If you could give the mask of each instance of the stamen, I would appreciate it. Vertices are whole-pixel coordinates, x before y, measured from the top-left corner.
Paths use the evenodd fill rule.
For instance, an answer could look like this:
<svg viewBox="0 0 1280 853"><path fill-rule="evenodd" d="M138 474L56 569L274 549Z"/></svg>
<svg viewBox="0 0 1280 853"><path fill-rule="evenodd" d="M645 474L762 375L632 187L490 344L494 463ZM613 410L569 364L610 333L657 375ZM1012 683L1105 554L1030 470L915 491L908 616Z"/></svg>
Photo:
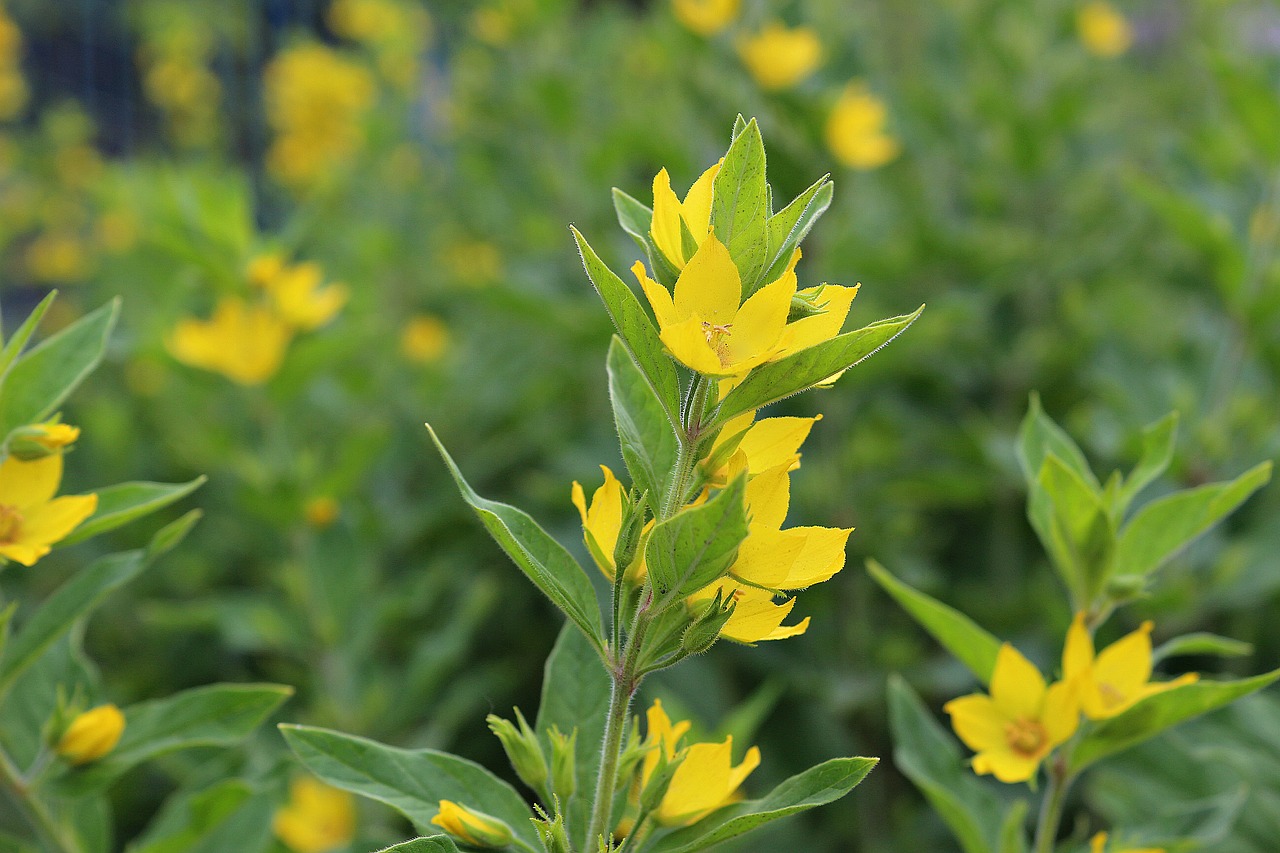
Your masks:
<svg viewBox="0 0 1280 853"><path fill-rule="evenodd" d="M16 507L0 504L0 544L11 544L19 539L22 531L23 517Z"/></svg>

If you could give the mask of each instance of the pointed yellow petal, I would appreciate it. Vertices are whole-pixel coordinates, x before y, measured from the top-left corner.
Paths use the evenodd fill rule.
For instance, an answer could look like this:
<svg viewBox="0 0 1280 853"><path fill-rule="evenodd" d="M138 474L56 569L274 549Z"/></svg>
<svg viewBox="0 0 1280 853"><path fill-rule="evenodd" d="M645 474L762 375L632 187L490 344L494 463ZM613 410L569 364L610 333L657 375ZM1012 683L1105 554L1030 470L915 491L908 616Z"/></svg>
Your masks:
<svg viewBox="0 0 1280 853"><path fill-rule="evenodd" d="M849 287L837 285L823 284L817 297L826 302L823 313L803 318L787 325L783 336L784 356L795 353L831 339L839 335L844 325L853 300L859 289L860 285Z"/></svg>
<svg viewBox="0 0 1280 853"><path fill-rule="evenodd" d="M686 822L689 818L719 807L727 800L733 789L728 787L731 770L731 737L722 743L700 743L691 745L686 751L684 759L676 771L667 792L661 802L658 813L659 822L669 825Z"/></svg>
<svg viewBox="0 0 1280 853"><path fill-rule="evenodd" d="M958 737L974 752L1006 747L1005 728L1011 721L986 694L972 694L951 700L943 706L943 710L950 715L952 726Z"/></svg>
<svg viewBox="0 0 1280 853"><path fill-rule="evenodd" d="M48 545L35 545L23 542L14 542L6 544L0 544L0 555L28 567L33 565L42 557L48 554L51 550Z"/></svg>
<svg viewBox="0 0 1280 853"><path fill-rule="evenodd" d="M39 547L56 543L65 537L96 510L98 500L97 495L91 494L82 496L64 496L29 509L24 516L20 541Z"/></svg>
<svg viewBox="0 0 1280 853"><path fill-rule="evenodd" d="M675 286L674 303L677 316L682 318L694 316L713 325L728 325L734 322L741 299L741 283L739 273L727 250L714 234L710 234L703 242L678 278Z"/></svg>
<svg viewBox="0 0 1280 853"><path fill-rule="evenodd" d="M798 465L800 447L807 437L814 423L823 416L819 415L813 417L786 417L766 418L754 424L743 437L739 447L747 456L749 469L757 472L785 464L791 469Z"/></svg>
<svg viewBox="0 0 1280 853"><path fill-rule="evenodd" d="M789 599L780 605L773 604L771 595L766 591L743 587L731 592L737 606L722 631L722 636L739 642L752 643L768 640L782 639L804 633L809 623L808 617L795 626L781 626L783 621L793 608L795 599Z"/></svg>
<svg viewBox="0 0 1280 853"><path fill-rule="evenodd" d="M1033 720L1039 718L1046 689L1045 681L1039 670L1009 643L1004 643L999 652L990 687L991 697L1009 718Z"/></svg>
<svg viewBox="0 0 1280 853"><path fill-rule="evenodd" d="M721 161L708 168L692 186L682 206L684 220L692 235L699 244L704 240L709 232L714 180L721 165Z"/></svg>
<svg viewBox="0 0 1280 853"><path fill-rule="evenodd" d="M646 269L641 261L636 261L631 268L652 308L661 328L673 325L688 317L677 317L670 292L663 286L648 277Z"/></svg>
<svg viewBox="0 0 1280 853"><path fill-rule="evenodd" d="M663 328L660 332L660 338L674 358L694 371L708 375L721 375L726 372L717 353L708 342L702 322L696 316L682 322Z"/></svg>
<svg viewBox="0 0 1280 853"><path fill-rule="evenodd" d="M0 466L0 505L12 506L22 512L30 507L45 503L56 494L63 472L63 456L56 453L36 460L25 462L13 456L8 456Z"/></svg>
<svg viewBox="0 0 1280 853"><path fill-rule="evenodd" d="M1079 682L1064 680L1055 683L1046 690L1041 722L1044 727L1051 745L1055 747L1070 738L1075 732L1079 724L1080 711L1078 694Z"/></svg>
<svg viewBox="0 0 1280 853"><path fill-rule="evenodd" d="M678 198L671 189L669 175L664 167L655 177L653 184L654 203L651 233L654 243L672 265L679 269L684 267L687 261L683 253L680 218L681 206Z"/></svg>
<svg viewBox="0 0 1280 853"><path fill-rule="evenodd" d="M794 276L785 276L777 281L760 289L745 301L734 317L728 346L731 362L740 362L771 351L777 346L785 326L795 285Z"/></svg>
<svg viewBox="0 0 1280 853"><path fill-rule="evenodd" d="M804 548L805 538L790 531L782 531L765 526L751 525L748 535L740 545L737 557L729 573L742 581L773 589L792 588L785 584L792 571L792 566Z"/></svg>
<svg viewBox="0 0 1280 853"><path fill-rule="evenodd" d="M1137 630L1123 637L1099 653L1094 665L1095 680L1101 685L1106 683L1113 690L1123 695L1134 693L1149 681L1152 670L1151 622L1147 621Z"/></svg>
<svg viewBox="0 0 1280 853"><path fill-rule="evenodd" d="M1085 614L1079 611L1075 616L1067 634L1063 654L1063 678L1070 680L1085 677L1089 677L1094 658L1094 648L1092 638L1084 624Z"/></svg>
<svg viewBox="0 0 1280 853"><path fill-rule="evenodd" d="M779 529L785 520L789 504L789 465L780 465L752 476L747 483L745 501L750 520L756 526Z"/></svg>
<svg viewBox="0 0 1280 853"><path fill-rule="evenodd" d="M802 589L828 580L844 568L845 562L845 547L852 529L813 527L790 528L784 533L803 536L803 547L794 560L786 577L778 588L790 590Z"/></svg>

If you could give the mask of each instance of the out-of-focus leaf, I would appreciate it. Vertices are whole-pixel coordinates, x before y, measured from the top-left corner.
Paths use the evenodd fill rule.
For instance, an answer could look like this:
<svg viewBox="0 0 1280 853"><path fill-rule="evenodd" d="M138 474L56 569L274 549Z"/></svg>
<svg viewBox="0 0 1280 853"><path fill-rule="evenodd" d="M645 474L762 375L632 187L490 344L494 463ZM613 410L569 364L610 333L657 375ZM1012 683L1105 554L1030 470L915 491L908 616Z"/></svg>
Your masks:
<svg viewBox="0 0 1280 853"><path fill-rule="evenodd" d="M482 498L473 491L433 430L427 425L430 435L453 477L463 498L472 507L495 540L533 583L577 625L598 648L602 648L603 632L598 603L588 576L572 556L528 515L515 507Z"/></svg>
<svg viewBox="0 0 1280 853"><path fill-rule="evenodd" d="M232 778L195 793L178 793L171 797L140 839L127 848L128 853L220 853L231 850L247 853L262 851L270 840L270 818L273 805L268 797L262 796L248 782Z"/></svg>
<svg viewBox="0 0 1280 853"><path fill-rule="evenodd" d="M1124 480L1119 492L1115 515L1122 515L1139 492L1162 474L1166 470L1172 459L1177 432L1178 418L1177 411L1170 414L1144 429L1142 454L1138 463L1128 476Z"/></svg>
<svg viewBox="0 0 1280 853"><path fill-rule="evenodd" d="M1026 827L1026 821L1029 805L1026 799L1017 799L1006 810L1000 829L997 853L1025 853L1028 845Z"/></svg>
<svg viewBox="0 0 1280 853"><path fill-rule="evenodd" d="M1156 500L1142 507L1121 531L1114 555L1114 571L1123 574L1144 575L1155 571L1190 543L1239 506L1270 479L1272 463L1266 460L1230 482L1215 483L1175 493Z"/></svg>
<svg viewBox="0 0 1280 853"><path fill-rule="evenodd" d="M1109 552L1115 539L1111 516L1096 489L1088 484L1075 469L1050 451L1044 459L1030 506L1029 516L1033 526L1055 563L1068 587L1076 596L1076 606L1081 607L1095 595L1103 582Z"/></svg>
<svg viewBox="0 0 1280 853"><path fill-rule="evenodd" d="M653 853L693 853L756 829L770 822L832 802L849 793L878 763L876 758L850 757L831 759L786 780L762 799L739 802L718 810L699 822L660 838L649 850Z"/></svg>
<svg viewBox="0 0 1280 853"><path fill-rule="evenodd" d="M666 492L667 485L675 466L680 443L663 409L661 402L627 353L616 335L611 341L607 361L610 396L622 454L635 485L653 501L659 500Z"/></svg>
<svg viewBox="0 0 1280 853"><path fill-rule="evenodd" d="M1236 657L1250 655L1253 651L1252 644L1226 637L1201 632L1184 635L1170 639L1152 651L1152 662L1155 664L1170 657L1185 655L1205 655L1227 657Z"/></svg>
<svg viewBox="0 0 1280 853"><path fill-rule="evenodd" d="M436 835L428 837L424 837L407 841L383 849L378 853L458 853L458 848L452 839L446 835Z"/></svg>
<svg viewBox="0 0 1280 853"><path fill-rule="evenodd" d="M728 570L747 532L747 520L744 501L746 476L741 474L712 498L700 505L680 510L676 515L657 524L650 533L645 550L646 567L654 589L654 606L658 611L674 601L680 600L713 582Z"/></svg>
<svg viewBox="0 0 1280 853"><path fill-rule="evenodd" d="M208 479L204 475L186 483L170 484L147 482L133 482L123 483L97 490L98 504L95 513L61 541L65 545L75 543L118 527L173 503L197 489Z"/></svg>
<svg viewBox="0 0 1280 853"><path fill-rule="evenodd" d="M999 640L972 621L969 617L900 581L874 560L868 560L866 565L869 573L908 613L985 685L990 682L1001 645Z"/></svg>
<svg viewBox="0 0 1280 853"><path fill-rule="evenodd" d="M432 750L403 750L362 738L314 727L284 724L280 728L291 748L309 770L329 784L384 803L400 812L422 831L430 831L432 818L438 814L440 800L449 800L491 815L507 823L515 836L515 847L535 853L542 848L531 821L532 815L523 798L509 785L479 765L453 755Z"/></svg>
<svg viewBox="0 0 1280 853"><path fill-rule="evenodd" d="M52 291L41 300L15 332L0 350L0 388L3 388L4 381L10 369L35 331L43 317L56 298L58 291Z"/></svg>
<svg viewBox="0 0 1280 853"><path fill-rule="evenodd" d="M1017 455L1024 477L1029 484L1034 484L1039 478L1046 457L1051 454L1056 456L1095 490L1099 489L1099 483L1078 446L1043 410L1038 393L1031 393L1028 411L1019 429Z"/></svg>

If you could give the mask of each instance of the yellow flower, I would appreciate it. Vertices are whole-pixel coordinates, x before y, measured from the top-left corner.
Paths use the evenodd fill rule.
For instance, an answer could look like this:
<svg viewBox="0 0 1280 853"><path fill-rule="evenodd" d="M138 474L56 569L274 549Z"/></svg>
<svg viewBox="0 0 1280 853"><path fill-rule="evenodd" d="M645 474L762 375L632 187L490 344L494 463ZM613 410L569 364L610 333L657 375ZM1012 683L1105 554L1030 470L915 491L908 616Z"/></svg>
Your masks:
<svg viewBox="0 0 1280 853"><path fill-rule="evenodd" d="M799 448L807 437L813 424L821 419L822 415L811 417L775 417L755 421L756 411L751 410L728 421L718 435L704 462L704 471L710 484L717 487L722 486L739 473L757 474L784 464L790 471L800 466Z"/></svg>
<svg viewBox="0 0 1280 853"><path fill-rule="evenodd" d="M356 819L354 800L351 794L332 787L310 777L300 777L291 782L289 802L274 813L272 824L273 833L289 848L297 853L324 853L347 845L354 836Z"/></svg>
<svg viewBox="0 0 1280 853"><path fill-rule="evenodd" d="M773 21L755 34L741 40L738 45L739 56L762 89L772 91L785 89L795 85L810 75L820 64L822 57L822 45L815 31L803 26L790 29L779 23Z"/></svg>
<svg viewBox="0 0 1280 853"><path fill-rule="evenodd" d="M796 283L794 272L789 272L760 289L740 305L741 285L739 274L727 250L713 234L709 234L676 281L674 297L662 286L648 277L642 264L638 261L632 268L652 306L660 328L660 337L674 358L699 373L718 376L739 376L777 355L782 349L782 337Z"/></svg>
<svg viewBox="0 0 1280 853"><path fill-rule="evenodd" d="M1130 48L1133 38L1132 30L1128 21L1114 6L1104 0L1092 0L1077 10L1076 25L1079 38L1088 51L1100 57L1110 58L1122 55Z"/></svg>
<svg viewBox="0 0 1280 853"><path fill-rule="evenodd" d="M472 287L481 287L499 280L503 274L503 262L501 253L497 246L487 241L476 239L464 239L448 245L442 254L444 262L448 266L450 275L460 283Z"/></svg>
<svg viewBox="0 0 1280 853"><path fill-rule="evenodd" d="M829 114L825 127L825 137L828 148L840 163L851 168L865 170L875 169L895 159L900 151L898 140L885 132L887 110L883 101L869 92L863 83L854 81L846 86Z"/></svg>
<svg viewBox="0 0 1280 853"><path fill-rule="evenodd" d="M669 175L664 167L656 176L653 183L654 206L651 233L654 243L668 261L678 270L683 270L692 256L693 251L686 252L684 244L684 231L688 232L692 239L694 251L703 243L709 233L713 183L720 167L719 161L703 173L691 187L682 203L671 188Z"/></svg>
<svg viewBox="0 0 1280 853"><path fill-rule="evenodd" d="M691 824L720 808L740 799L739 789L743 781L760 764L760 753L757 747L751 747L738 765L732 765L732 737L727 737L723 743L696 743L679 750L678 743L691 726L687 720L673 725L659 701L655 701L646 713L648 725L647 742L651 747L642 762L641 787L647 785L660 760L659 749L668 761L680 758L680 763L663 798L654 813L655 820L663 826L678 826Z"/></svg>
<svg viewBox="0 0 1280 853"><path fill-rule="evenodd" d="M426 364L436 361L442 357L449 347L450 335L448 328L440 318L432 315L421 314L411 318L405 325L400 336L400 350L402 355L411 362Z"/></svg>
<svg viewBox="0 0 1280 853"><path fill-rule="evenodd" d="M56 745L55 751L74 765L84 764L102 758L113 750L120 740L126 724L124 714L113 704L105 704L86 711L75 717Z"/></svg>
<svg viewBox="0 0 1280 853"><path fill-rule="evenodd" d="M707 37L719 32L725 28L735 20L739 12L741 0L673 0L673 8L675 16L686 28L699 35Z"/></svg>
<svg viewBox="0 0 1280 853"><path fill-rule="evenodd" d="M291 336L290 328L268 309L249 305L239 298L228 298L221 300L209 321L186 319L176 325L166 342L167 347L173 356L189 366L220 373L241 384L261 384L275 375L281 364Z"/></svg>
<svg viewBox="0 0 1280 853"><path fill-rule="evenodd" d="M1079 721L1079 706L1074 683L1064 680L1047 687L1041 672L1007 642L1000 649L991 681L990 695L974 694L954 699L944 707L959 738L977 753L971 764L977 774L992 774L1002 782L1011 783L1030 780L1042 761L1076 731Z"/></svg>
<svg viewBox="0 0 1280 853"><path fill-rule="evenodd" d="M1090 853L1106 853L1108 837L1107 833L1103 832L1099 832L1090 840ZM1165 848L1126 848L1128 849L1112 851L1112 853L1166 853Z"/></svg>
<svg viewBox="0 0 1280 853"><path fill-rule="evenodd" d="M54 498L61 480L63 468L63 455L55 453L26 463L10 455L0 466L0 556L30 566L50 551L52 545L65 537L97 509L98 497L94 494Z"/></svg>
<svg viewBox="0 0 1280 853"><path fill-rule="evenodd" d="M329 21L334 32L341 36L367 45L374 50L377 64L384 77L399 86L405 87L411 84L418 71L418 57L431 36L431 19L426 10L417 5L385 0L337 0L329 9Z"/></svg>
<svg viewBox="0 0 1280 853"><path fill-rule="evenodd" d="M435 825L442 827L446 832L463 843L477 847L495 849L509 845L515 839L511 829L502 821L494 817L447 800L442 800L439 804L440 812L430 820Z"/></svg>
<svg viewBox="0 0 1280 853"><path fill-rule="evenodd" d="M37 236L25 249L24 260L28 273L38 281L62 283L81 280L87 276L90 264L82 240L74 233L46 232Z"/></svg>
<svg viewBox="0 0 1280 853"><path fill-rule="evenodd" d="M324 277L320 266L312 261L293 265L284 265L280 271L262 285L269 295L280 318L295 328L303 330L313 330L330 321L344 306L348 298L348 290L344 285L336 283L321 287Z"/></svg>
<svg viewBox="0 0 1280 853"><path fill-rule="evenodd" d="M1165 683L1151 683L1152 665L1152 649L1150 635L1153 625L1147 620L1139 628L1109 646L1095 657L1093 640L1085 624L1084 613L1077 613L1067 635L1063 656L1064 679L1076 682L1082 710L1089 719L1098 720L1116 716L1148 697L1198 680L1198 675L1191 673Z"/></svg>
<svg viewBox="0 0 1280 853"><path fill-rule="evenodd" d="M0 120L7 120L15 118L26 104L28 97L28 88L22 76L20 65L22 56L23 40L21 31L7 14L6 10L0 5Z"/></svg>
<svg viewBox="0 0 1280 853"><path fill-rule="evenodd" d="M15 436L20 441L37 446L46 452L38 454L44 456L51 452L59 451L74 443L79 437L81 432L79 428L66 424L54 422L47 422L19 428Z"/></svg>
<svg viewBox="0 0 1280 853"><path fill-rule="evenodd" d="M766 590L740 585L731 578L724 578L696 593L688 599L691 604L705 603L719 593L726 599L732 598L735 603L735 608L720 633L721 637L746 644L783 639L804 634L810 623L810 618L806 617L794 625L781 625L794 607L795 598L787 599L781 604L774 604L774 594Z"/></svg>
<svg viewBox="0 0 1280 853"><path fill-rule="evenodd" d="M308 501L304 508L304 513L307 523L314 528L321 529L331 526L337 519L340 513L340 506L336 500L329 496L319 496Z"/></svg>
<svg viewBox="0 0 1280 853"><path fill-rule="evenodd" d="M605 481L593 494L589 506L586 502L584 490L578 482L572 482L571 499L581 516L585 543L598 567L610 582L614 580L617 570L614 555L624 516L626 496L623 486L608 467L600 465ZM639 563L629 569L628 580L634 580L643 573L643 566Z"/></svg>

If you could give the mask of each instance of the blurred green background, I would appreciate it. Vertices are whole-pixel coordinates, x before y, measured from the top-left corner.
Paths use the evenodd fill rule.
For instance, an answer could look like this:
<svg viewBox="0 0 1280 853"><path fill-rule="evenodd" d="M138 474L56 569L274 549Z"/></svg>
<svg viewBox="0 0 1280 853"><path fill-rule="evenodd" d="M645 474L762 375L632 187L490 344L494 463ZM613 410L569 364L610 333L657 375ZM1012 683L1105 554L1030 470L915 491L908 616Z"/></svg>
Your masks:
<svg viewBox="0 0 1280 853"><path fill-rule="evenodd" d="M645 687L714 730L729 720L765 754L753 790L836 754L892 755L883 699L887 672L902 672L934 708L972 684L864 575L869 555L1046 663L1070 619L1026 518L1013 438L1034 389L1103 473L1137 459L1139 428L1176 408L1183 425L1167 490L1234 476L1280 450L1280 9L1266 0L1159 0L1106 4L1045 0L710 2L223 0L7 0L0 35L0 296L9 323L55 286L62 291L49 330L119 294L125 305L106 365L66 405L66 420L84 427L66 490L117 480L211 478L196 498L208 515L179 551L91 623L87 643L121 701L220 679L281 681L299 689L283 716L410 746L445 747L507 773L483 715L518 704L530 714L559 619L475 524L425 439L429 420L482 494L518 503L582 553L569 482L593 483L598 462L621 470L603 374L610 324L580 267L567 226L573 222L620 273L637 251L614 222L610 186L649 202L652 176L665 165L680 193L724 150L737 113L760 119L775 196L789 199L826 171L836 177L835 203L806 243L801 284L862 282L851 324L930 306L909 332L834 388L781 405L777 413L822 414L793 483L793 523L854 527L847 570L797 603L814 625L802 638L752 649L721 646ZM1078 789L1079 803L1118 823L1173 809L1215 850L1269 851L1280 829L1280 701L1265 695L1127 755ZM1158 634L1207 629L1253 643L1253 657L1187 662L1203 671L1260 672L1280 658L1280 495L1270 487L1186 554L1124 619L1155 618ZM290 335L278 368L248 383L174 357L178 324L210 317L220 299L254 297L249 264L268 255L315 264L348 295L331 321ZM956 849L942 825L887 760L850 798L753 840L751 850L888 851ZM139 770L119 789L122 842L146 822L167 781ZM352 851L401 838L406 827L368 803ZM253 760L265 768L287 761L276 733L263 733ZM143 528L98 544L103 551L145 541ZM83 559L85 546L49 557L48 564Z"/></svg>

